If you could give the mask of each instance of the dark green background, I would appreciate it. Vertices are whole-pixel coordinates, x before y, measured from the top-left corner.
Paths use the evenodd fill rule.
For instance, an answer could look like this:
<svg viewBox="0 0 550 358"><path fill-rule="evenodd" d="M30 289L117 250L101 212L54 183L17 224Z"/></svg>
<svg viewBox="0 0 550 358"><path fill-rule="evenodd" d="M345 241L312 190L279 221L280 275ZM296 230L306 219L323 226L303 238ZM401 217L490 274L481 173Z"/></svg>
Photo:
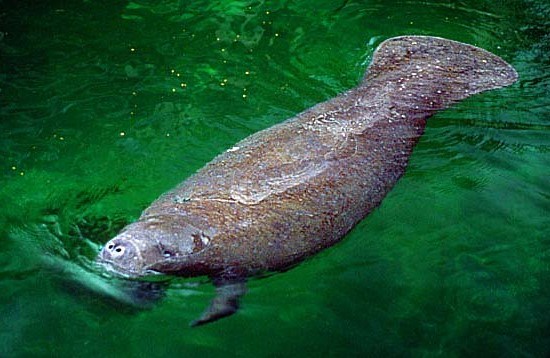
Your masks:
<svg viewBox="0 0 550 358"><path fill-rule="evenodd" d="M544 356L550 354L550 141L549 137L550 7L547 1L268 1L0 1L0 356L309 356ZM63 281L64 272L87 271L100 245L127 223L135 220L149 203L243 137L281 121L358 83L377 44L390 37L405 34L436 35L474 44L502 56L518 70L521 82L509 88L476 96L432 118L410 161L409 170L380 207L340 243L285 273L250 282L242 310L235 316L194 330L187 323L198 317L214 293L211 284L189 285L187 280L173 280L165 299L152 310L136 311L82 292Z"/></svg>

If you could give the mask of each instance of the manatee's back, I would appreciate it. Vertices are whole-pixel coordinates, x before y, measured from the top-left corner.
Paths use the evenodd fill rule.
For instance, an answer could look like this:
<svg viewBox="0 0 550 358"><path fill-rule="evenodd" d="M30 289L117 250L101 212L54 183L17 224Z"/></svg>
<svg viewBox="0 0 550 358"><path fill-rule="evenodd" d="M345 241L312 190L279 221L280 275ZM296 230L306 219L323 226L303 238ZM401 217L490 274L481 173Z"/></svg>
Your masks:
<svg viewBox="0 0 550 358"><path fill-rule="evenodd" d="M433 37L407 36L388 40L378 48L362 83L355 88L329 101L319 104L280 124L250 136L219 156L190 178L157 200L142 216L175 215L196 219L198 228L211 234L209 243L196 255L201 262L208 262L212 272L224 270L229 266L240 267L247 272L283 269L336 242L379 203L404 172L412 148L423 131L427 116L473 94L509 85L517 79L517 72L500 58L482 49L452 41Z"/></svg>

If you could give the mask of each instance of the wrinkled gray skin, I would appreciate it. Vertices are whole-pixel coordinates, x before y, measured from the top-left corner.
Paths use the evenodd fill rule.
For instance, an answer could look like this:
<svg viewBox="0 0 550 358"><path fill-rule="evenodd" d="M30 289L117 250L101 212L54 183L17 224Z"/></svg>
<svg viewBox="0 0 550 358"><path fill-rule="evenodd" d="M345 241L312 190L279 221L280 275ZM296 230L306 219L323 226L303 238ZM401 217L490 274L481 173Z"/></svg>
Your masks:
<svg viewBox="0 0 550 358"><path fill-rule="evenodd" d="M381 44L375 53L363 81L356 87L328 101L317 105L279 124L250 136L218 156L195 174L154 202L142 214L138 221L129 225L105 245L97 259L117 272L133 277L157 273L189 277L203 275L211 276L219 294L196 324L206 323L235 312L247 277L269 271L281 271L336 243L358 222L374 209L403 174L413 147L423 132L428 116L476 93L510 85L518 79L515 70L500 58L480 48L440 38L417 36L391 38Z"/></svg>

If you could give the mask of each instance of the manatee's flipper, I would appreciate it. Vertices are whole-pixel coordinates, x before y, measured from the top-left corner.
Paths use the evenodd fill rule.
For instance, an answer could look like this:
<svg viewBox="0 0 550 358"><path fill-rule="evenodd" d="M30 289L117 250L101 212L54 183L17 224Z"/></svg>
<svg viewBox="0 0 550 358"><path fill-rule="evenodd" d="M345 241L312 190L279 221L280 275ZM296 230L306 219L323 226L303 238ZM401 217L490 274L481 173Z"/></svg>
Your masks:
<svg viewBox="0 0 550 358"><path fill-rule="evenodd" d="M500 57L478 47L442 38L426 36L402 36L386 40L376 49L371 63L360 86L366 89L370 89L369 93L381 94L378 98L372 98L373 101L383 101L390 110L394 108L404 115L420 118L432 114L474 94L511 85L518 79L518 73Z"/></svg>
<svg viewBox="0 0 550 358"><path fill-rule="evenodd" d="M243 279L243 281L222 282L216 285L216 297L211 302L209 306L199 319L192 322L190 326L197 326L212 322L235 313L239 307L239 299L246 293L246 285Z"/></svg>

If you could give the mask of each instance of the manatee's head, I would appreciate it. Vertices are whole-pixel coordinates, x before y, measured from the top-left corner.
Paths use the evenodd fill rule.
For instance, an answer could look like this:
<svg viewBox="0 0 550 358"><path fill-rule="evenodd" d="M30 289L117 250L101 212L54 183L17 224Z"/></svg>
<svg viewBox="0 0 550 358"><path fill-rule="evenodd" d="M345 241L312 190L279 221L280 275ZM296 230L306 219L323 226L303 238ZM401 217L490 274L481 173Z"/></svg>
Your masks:
<svg viewBox="0 0 550 358"><path fill-rule="evenodd" d="M162 256L157 246L152 242L148 242L147 237L148 235L144 233L134 232L134 230L129 229L123 231L105 244L98 257L98 261L114 271L127 276L141 276L146 274L145 270L148 262L155 262L161 260Z"/></svg>
<svg viewBox="0 0 550 358"><path fill-rule="evenodd" d="M160 217L156 217L134 223L127 226L116 236L105 244L98 256L97 261L116 273L131 277L135 277L158 273L178 273L178 268L185 267L187 261L192 262L195 255L205 249L210 244L210 237L206 235L195 227L186 223L179 222ZM157 268L162 267L162 271Z"/></svg>

